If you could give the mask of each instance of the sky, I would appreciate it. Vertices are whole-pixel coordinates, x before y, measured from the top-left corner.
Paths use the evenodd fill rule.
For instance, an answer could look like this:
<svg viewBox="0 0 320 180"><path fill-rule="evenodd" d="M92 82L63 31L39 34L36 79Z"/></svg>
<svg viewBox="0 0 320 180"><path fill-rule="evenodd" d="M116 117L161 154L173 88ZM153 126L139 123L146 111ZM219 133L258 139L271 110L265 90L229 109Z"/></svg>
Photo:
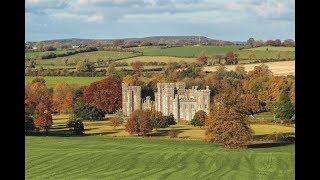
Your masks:
<svg viewBox="0 0 320 180"><path fill-rule="evenodd" d="M171 36L198 35L216 39L234 41L246 41L250 36L260 40L277 39L295 39L295 0L26 0L25 17L26 28L25 35L26 41L35 41L70 38L95 39L111 39L156 36Z"/></svg>

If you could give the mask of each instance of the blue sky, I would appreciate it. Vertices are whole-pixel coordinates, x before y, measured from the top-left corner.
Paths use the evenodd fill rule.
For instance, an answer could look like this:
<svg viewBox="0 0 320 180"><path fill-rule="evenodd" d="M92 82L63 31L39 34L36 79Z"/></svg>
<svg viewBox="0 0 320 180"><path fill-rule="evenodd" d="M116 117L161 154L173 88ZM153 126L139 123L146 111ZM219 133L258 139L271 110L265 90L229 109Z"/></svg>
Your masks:
<svg viewBox="0 0 320 180"><path fill-rule="evenodd" d="M34 41L54 39L72 38L114 39L118 38L139 37L169 35L201 35L216 39L239 41L245 41L251 36L257 39L265 40L278 38L283 40L289 38L295 39L295 5L294 0L26 0L26 11L25 15L26 19L26 41Z"/></svg>

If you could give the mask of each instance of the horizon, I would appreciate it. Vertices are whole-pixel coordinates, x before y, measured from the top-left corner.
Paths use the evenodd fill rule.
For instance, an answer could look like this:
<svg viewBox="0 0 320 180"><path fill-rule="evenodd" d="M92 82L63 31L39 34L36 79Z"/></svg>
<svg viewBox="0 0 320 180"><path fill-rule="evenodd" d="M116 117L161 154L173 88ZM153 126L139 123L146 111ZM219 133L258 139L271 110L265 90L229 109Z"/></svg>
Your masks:
<svg viewBox="0 0 320 180"><path fill-rule="evenodd" d="M70 1L64 0L26 0L25 13L26 23L25 42L36 41L77 38L82 39L112 39L135 38L154 36L167 36L200 35L214 39L230 41L245 41L249 38L252 37L258 40L279 39L295 39L295 2L291 0L284 0L279 2L275 0L236 0L232 1L212 0L193 0L191 1L181 0L74 0Z"/></svg>

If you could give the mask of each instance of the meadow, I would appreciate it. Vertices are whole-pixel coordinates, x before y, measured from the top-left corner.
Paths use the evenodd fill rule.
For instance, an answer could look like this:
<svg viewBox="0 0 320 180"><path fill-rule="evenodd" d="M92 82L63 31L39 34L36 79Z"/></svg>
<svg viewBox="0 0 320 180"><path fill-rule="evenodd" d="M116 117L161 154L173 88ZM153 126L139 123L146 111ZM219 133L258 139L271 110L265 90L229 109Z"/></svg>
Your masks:
<svg viewBox="0 0 320 180"><path fill-rule="evenodd" d="M137 56L141 55L139 53L127 52L107 51L91 51L93 52L88 52L80 53L64 57L59 57L50 59L38 60L37 63L43 66L48 66L65 65L65 60L68 59L68 63L70 63L75 64L72 66L75 66L77 62L85 60L87 60L91 62L96 62L99 60L106 62L123 59Z"/></svg>
<svg viewBox="0 0 320 180"><path fill-rule="evenodd" d="M69 50L56 50L52 51L44 51L46 52L38 51L33 51L25 52L25 58L28 59L35 59L39 58L43 55L51 52L57 54L62 54L68 51Z"/></svg>
<svg viewBox="0 0 320 180"><path fill-rule="evenodd" d="M162 62L166 63L175 62L184 62L188 63L199 62L195 59L197 58L188 58L182 57L164 56L137 56L139 57L134 57L126 59L124 59L117 62L125 62L129 63L138 61L143 62Z"/></svg>
<svg viewBox="0 0 320 180"><path fill-rule="evenodd" d="M214 144L209 144L202 141L157 139L151 138L129 138L98 136L70 137L43 137L27 136L25 147L26 151L25 162L25 167L26 179L138 179L294 179L295 173L294 164L294 145L264 148L254 148L235 150L228 150Z"/></svg>
<svg viewBox="0 0 320 180"><path fill-rule="evenodd" d="M245 49L239 50L244 46L236 45L229 45L227 46L187 46L167 48L163 48L155 46L147 47L138 47L133 49L142 52L144 56L164 56L187 57L196 57L202 54L209 55L207 56L216 55L223 55L231 50L235 53L239 54L239 60L246 60L254 58L257 59L276 59L280 58L291 59L291 60L295 59L294 47L264 47Z"/></svg>
<svg viewBox="0 0 320 180"><path fill-rule="evenodd" d="M80 86L83 85L88 85L93 82L96 81L103 79L105 77L80 77L62 76L46 76L42 77L44 78L48 87L54 87L57 83L61 82L65 82L69 84L76 84ZM26 84L31 82L35 77L27 76L25 76L25 82Z"/></svg>

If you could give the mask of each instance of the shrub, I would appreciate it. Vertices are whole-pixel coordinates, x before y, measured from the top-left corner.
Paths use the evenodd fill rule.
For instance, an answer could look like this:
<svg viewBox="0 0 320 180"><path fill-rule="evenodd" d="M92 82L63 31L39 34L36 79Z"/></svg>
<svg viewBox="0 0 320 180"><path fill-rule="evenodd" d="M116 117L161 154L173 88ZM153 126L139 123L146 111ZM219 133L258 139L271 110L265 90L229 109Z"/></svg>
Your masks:
<svg viewBox="0 0 320 180"><path fill-rule="evenodd" d="M78 135L83 135L84 133L84 126L83 122L79 119L72 119L74 118L70 119L67 123L67 127L71 129L72 129L73 133L73 134Z"/></svg>
<svg viewBox="0 0 320 180"><path fill-rule="evenodd" d="M170 125L175 125L176 123L176 122L173 115L171 114L168 116L164 116L164 118L167 124Z"/></svg>
<svg viewBox="0 0 320 180"><path fill-rule="evenodd" d="M178 137L178 133L179 133L177 129L171 129L168 133L169 137L172 138L177 138Z"/></svg>
<svg viewBox="0 0 320 180"><path fill-rule="evenodd" d="M290 100L288 95L288 91L284 90L281 93L279 100L276 102L275 106L275 110L276 118L286 119L290 119L294 114L294 107Z"/></svg>
<svg viewBox="0 0 320 180"><path fill-rule="evenodd" d="M205 125L205 121L207 114L205 111L201 110L200 110L196 112L193 119L191 121L191 125L195 126L199 126L201 127Z"/></svg>
<svg viewBox="0 0 320 180"><path fill-rule="evenodd" d="M25 131L26 133L31 131L35 130L35 126L33 118L27 114L25 114Z"/></svg>

